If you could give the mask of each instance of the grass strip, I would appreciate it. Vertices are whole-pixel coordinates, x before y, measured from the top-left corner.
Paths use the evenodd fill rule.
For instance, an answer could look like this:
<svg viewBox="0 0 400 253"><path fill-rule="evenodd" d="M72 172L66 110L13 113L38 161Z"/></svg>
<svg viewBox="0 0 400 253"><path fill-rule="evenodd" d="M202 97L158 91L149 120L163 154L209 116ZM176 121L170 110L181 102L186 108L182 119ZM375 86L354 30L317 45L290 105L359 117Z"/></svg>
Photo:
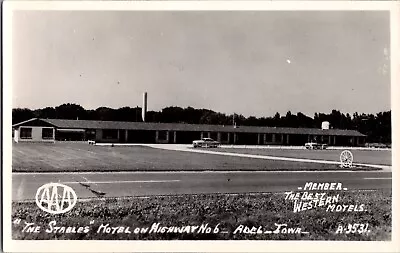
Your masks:
<svg viewBox="0 0 400 253"><path fill-rule="evenodd" d="M186 195L174 196L153 196L148 198L96 199L89 201L79 201L73 209L67 213L54 215L44 212L33 202L12 202L13 239L20 240L52 240L56 239L69 240L323 240L378 241L390 240L391 236L392 211L391 206L391 190L379 190L379 191L327 192L329 196L339 194L339 201L336 205L364 205L363 211L356 210L341 212L327 211L327 206L315 208L300 212L293 212L294 205L293 201L285 199L285 194L270 193L264 194L239 194L235 195L215 194ZM336 233L340 224L346 229L348 224L368 224L368 232ZM262 234L251 234L237 231L240 225L255 230L261 227ZM265 231L276 231L276 224L287 224L285 234L281 226L280 233L265 233ZM290 228L300 228L303 233L288 233ZM39 226L38 232L26 232L28 227L33 230L34 226ZM158 232L150 232L152 226L160 228ZM111 227L121 227L115 233L111 233ZM64 228L55 232L55 226ZM192 226L193 231L188 232L188 226ZM27 227L26 223L34 223ZM215 228L218 224L217 234Z"/></svg>

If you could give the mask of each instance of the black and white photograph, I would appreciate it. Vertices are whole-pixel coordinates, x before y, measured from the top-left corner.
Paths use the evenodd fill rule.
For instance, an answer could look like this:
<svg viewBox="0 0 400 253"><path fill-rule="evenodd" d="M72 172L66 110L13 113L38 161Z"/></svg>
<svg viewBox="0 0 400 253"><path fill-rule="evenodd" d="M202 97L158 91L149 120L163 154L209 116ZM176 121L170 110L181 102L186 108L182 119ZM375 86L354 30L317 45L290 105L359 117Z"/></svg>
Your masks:
<svg viewBox="0 0 400 253"><path fill-rule="evenodd" d="M145 251L143 244L153 251L179 250L179 245L187 251L267 251L273 250L300 251L303 246L313 247L313 243L325 243L312 250L350 250L354 242L358 251L393 252L399 249L394 242L397 237L394 168L394 108L399 81L394 79L399 72L398 55L399 5L392 2L339 2L320 4L257 2L127 2L109 1L91 2L67 1L41 2L5 1L3 5L3 182L4 230L9 238L5 245L11 251L85 251L78 243L90 243L95 251Z"/></svg>

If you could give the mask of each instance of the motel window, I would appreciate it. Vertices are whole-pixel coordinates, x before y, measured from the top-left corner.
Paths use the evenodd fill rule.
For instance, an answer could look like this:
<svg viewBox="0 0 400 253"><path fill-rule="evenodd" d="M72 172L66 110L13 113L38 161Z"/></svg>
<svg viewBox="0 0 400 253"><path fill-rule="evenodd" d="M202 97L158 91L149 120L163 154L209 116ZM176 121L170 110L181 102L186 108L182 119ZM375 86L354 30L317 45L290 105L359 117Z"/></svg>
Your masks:
<svg viewBox="0 0 400 253"><path fill-rule="evenodd" d="M118 139L118 130L114 129L104 129L103 132L103 139Z"/></svg>
<svg viewBox="0 0 400 253"><path fill-rule="evenodd" d="M42 131L42 139L53 139L53 129L51 128L43 128Z"/></svg>
<svg viewBox="0 0 400 253"><path fill-rule="evenodd" d="M86 130L86 139L89 140L94 140L96 135L96 131L92 129L88 129L90 130Z"/></svg>
<svg viewBox="0 0 400 253"><path fill-rule="evenodd" d="M210 138L214 139L212 140L217 140L218 138L218 133L216 132L211 132L210 134Z"/></svg>
<svg viewBox="0 0 400 253"><path fill-rule="evenodd" d="M322 139L322 143L328 143L329 141L329 136L322 136L321 139Z"/></svg>
<svg viewBox="0 0 400 253"><path fill-rule="evenodd" d="M159 131L158 134L158 139L161 140L167 140L167 131Z"/></svg>
<svg viewBox="0 0 400 253"><path fill-rule="evenodd" d="M203 134L202 138L211 138L211 133L209 132L202 132Z"/></svg>
<svg viewBox="0 0 400 253"><path fill-rule="evenodd" d="M273 138L272 140L272 134L266 134L266 142L272 142Z"/></svg>
<svg viewBox="0 0 400 253"><path fill-rule="evenodd" d="M32 137L32 128L20 128L20 138L23 139L31 139Z"/></svg>
<svg viewBox="0 0 400 253"><path fill-rule="evenodd" d="M228 137L229 133L221 133L221 141L228 141Z"/></svg>
<svg viewBox="0 0 400 253"><path fill-rule="evenodd" d="M92 129L88 130L86 132L87 135L95 135L96 133L96 131Z"/></svg>

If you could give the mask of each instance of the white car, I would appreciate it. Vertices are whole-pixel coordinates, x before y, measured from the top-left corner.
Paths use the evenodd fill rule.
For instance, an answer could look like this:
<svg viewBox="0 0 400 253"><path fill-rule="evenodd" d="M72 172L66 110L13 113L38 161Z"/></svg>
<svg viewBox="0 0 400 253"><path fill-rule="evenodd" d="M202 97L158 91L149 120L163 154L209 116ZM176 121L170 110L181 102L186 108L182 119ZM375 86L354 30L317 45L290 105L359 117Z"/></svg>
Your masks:
<svg viewBox="0 0 400 253"><path fill-rule="evenodd" d="M194 148L201 147L210 148L217 147L221 144L219 142L214 140L210 138L202 138L201 140L197 140L193 141L193 146Z"/></svg>
<svg viewBox="0 0 400 253"><path fill-rule="evenodd" d="M327 145L325 144L316 143L312 142L308 142L310 143L305 143L305 148L308 149L326 149Z"/></svg>

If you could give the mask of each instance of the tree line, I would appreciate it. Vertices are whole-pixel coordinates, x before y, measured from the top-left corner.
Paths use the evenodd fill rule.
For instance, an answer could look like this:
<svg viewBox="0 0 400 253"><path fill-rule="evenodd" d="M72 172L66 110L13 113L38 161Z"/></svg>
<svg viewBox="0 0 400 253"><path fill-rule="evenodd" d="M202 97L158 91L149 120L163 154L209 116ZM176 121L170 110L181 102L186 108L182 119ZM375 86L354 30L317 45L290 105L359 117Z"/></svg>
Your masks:
<svg viewBox="0 0 400 253"><path fill-rule="evenodd" d="M246 117L240 114L226 114L217 112L207 109L197 109L190 107L184 108L173 106L164 108L160 111L147 111L146 118L146 122L176 123L199 124L237 125L250 126L291 127L320 128L323 121L329 121L331 128L357 130L367 136L367 142L391 143L391 111L380 112L376 114L354 113L351 115L348 113L344 114L338 110L332 110L330 114L320 113L315 113L314 117L310 117L300 112L293 114L289 110L284 116L277 113L271 117L256 117L252 116ZM86 110L81 105L67 103L56 107L49 107L33 110L26 108L14 108L12 112L12 122L15 124L33 118L66 119L118 121L142 122L142 112L140 107L124 107L116 109L105 107L100 107L94 110Z"/></svg>

